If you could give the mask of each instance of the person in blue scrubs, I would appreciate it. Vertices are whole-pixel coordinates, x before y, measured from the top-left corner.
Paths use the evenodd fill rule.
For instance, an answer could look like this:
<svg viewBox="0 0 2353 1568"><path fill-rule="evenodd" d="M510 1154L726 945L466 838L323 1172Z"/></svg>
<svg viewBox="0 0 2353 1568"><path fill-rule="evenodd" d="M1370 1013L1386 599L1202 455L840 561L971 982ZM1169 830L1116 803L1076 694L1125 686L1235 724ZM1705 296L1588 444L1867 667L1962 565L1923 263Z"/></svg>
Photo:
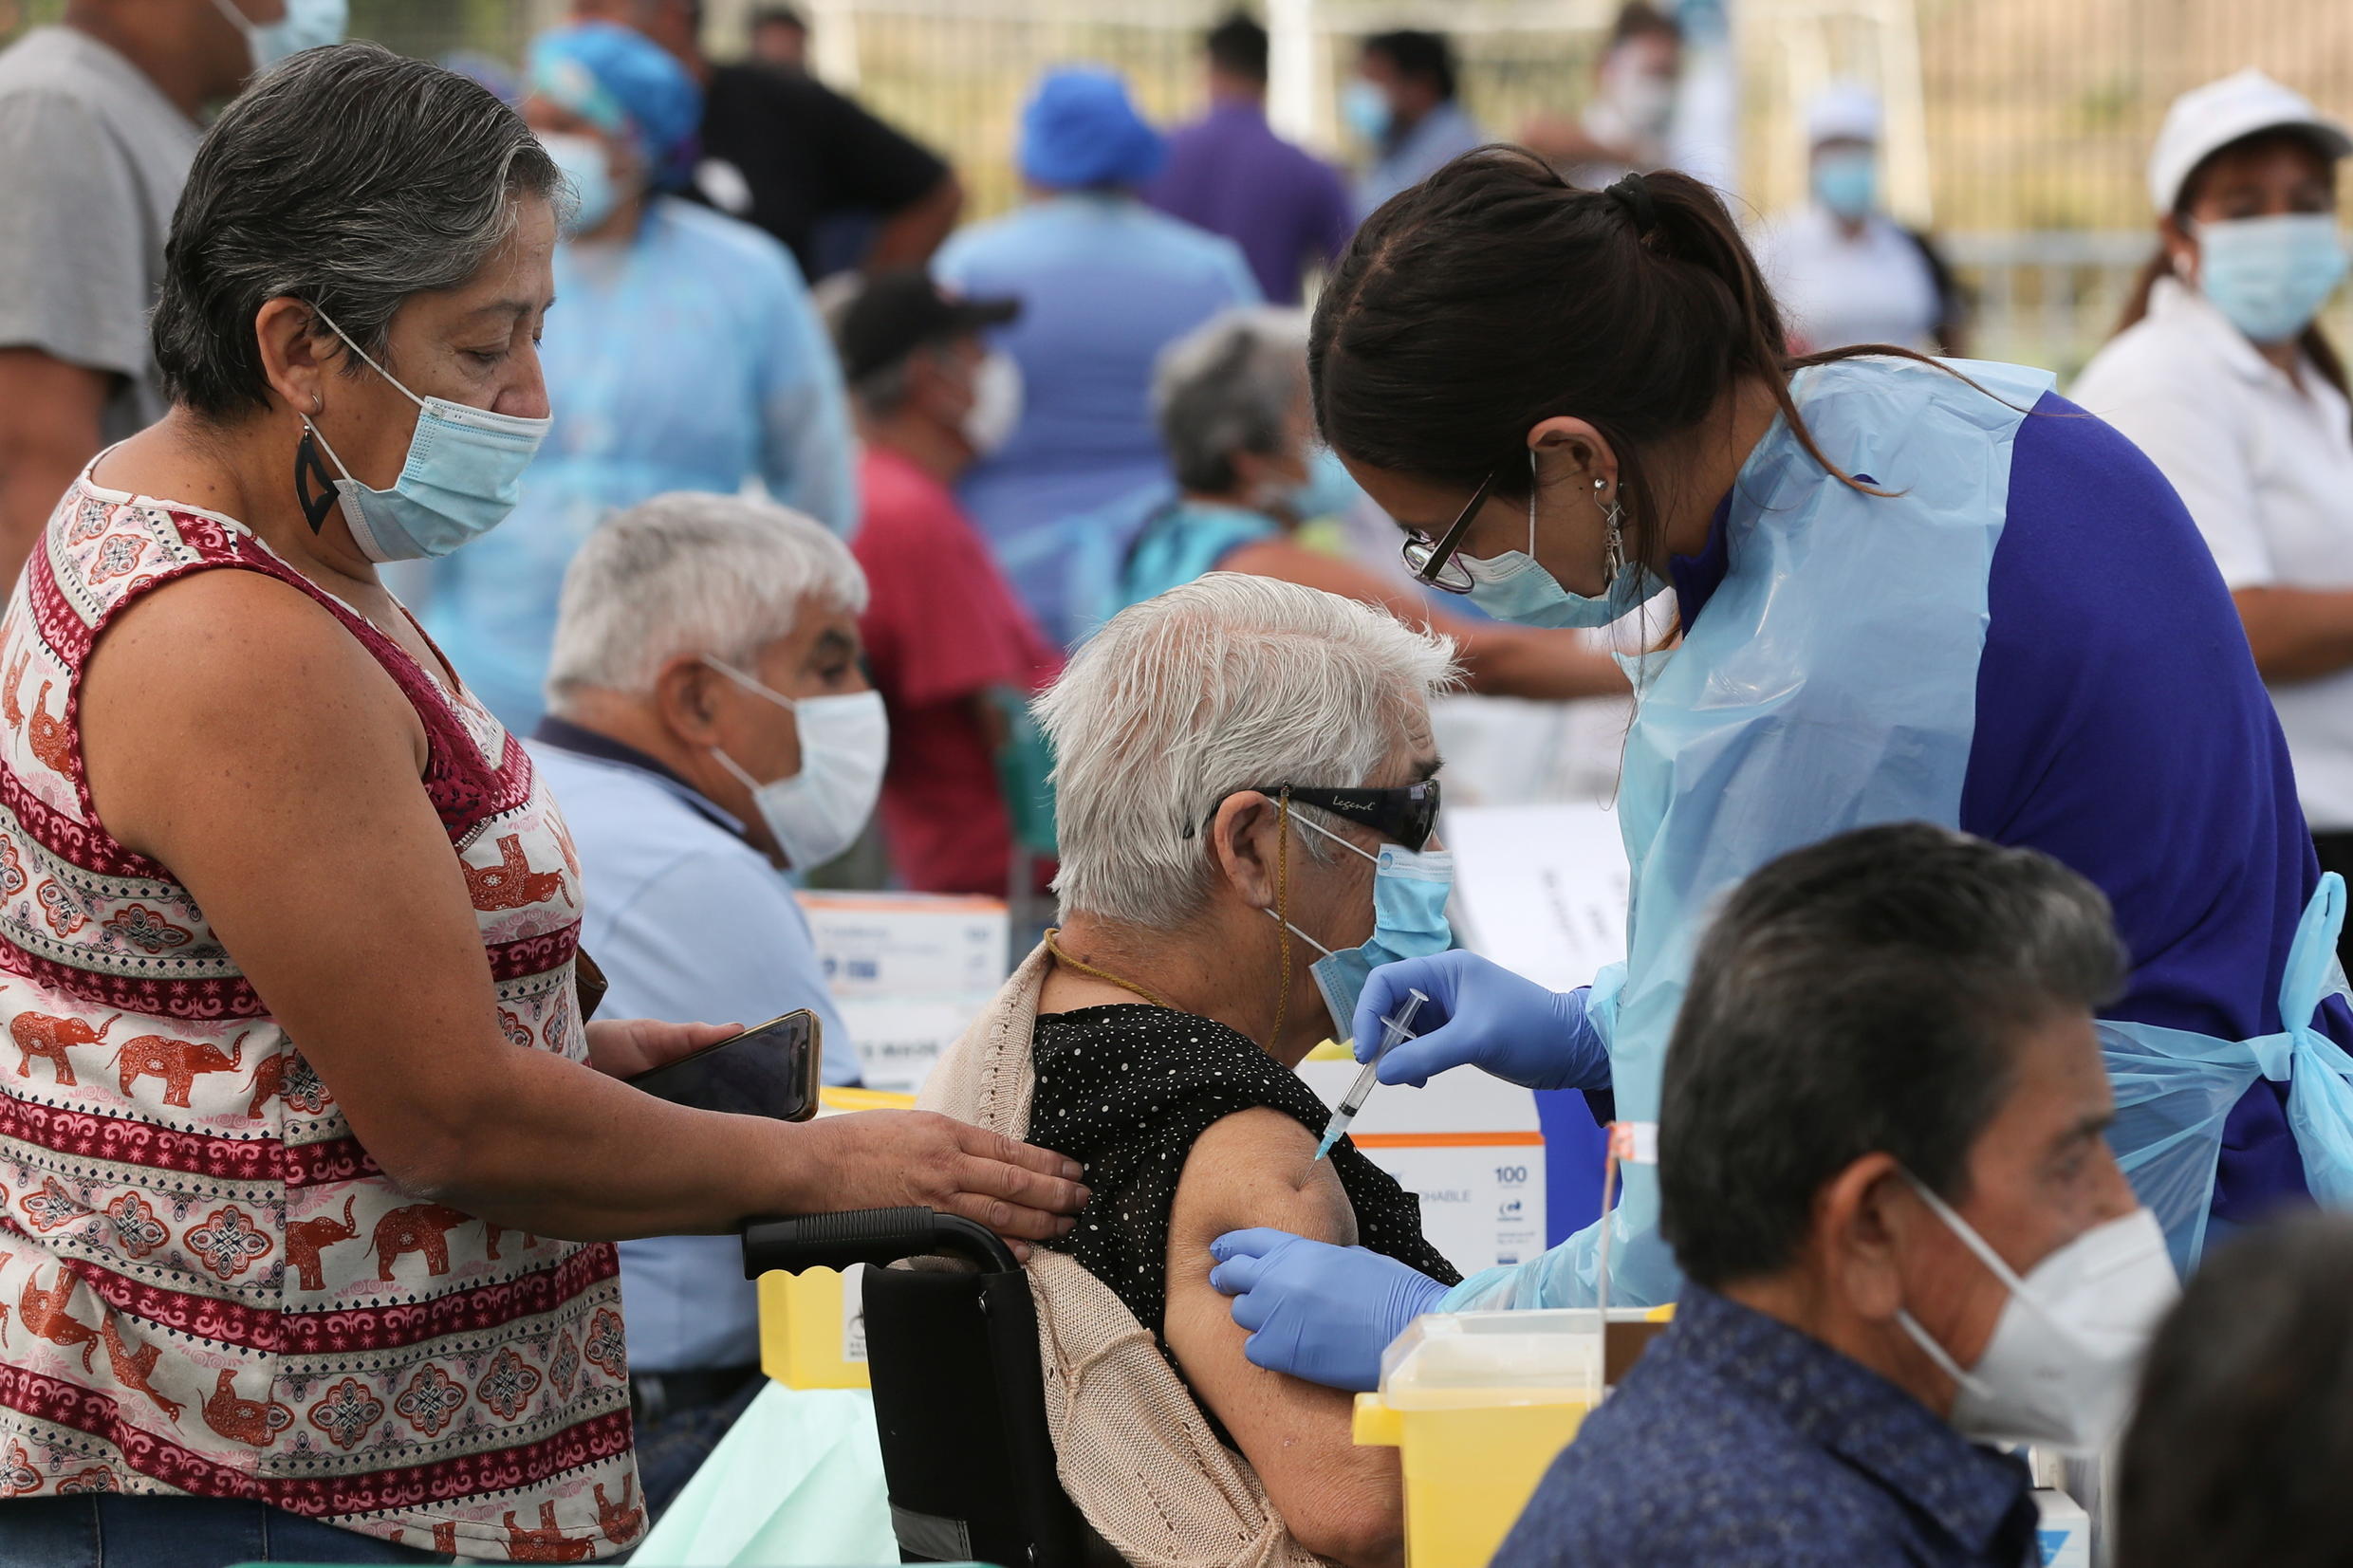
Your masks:
<svg viewBox="0 0 2353 1568"><path fill-rule="evenodd" d="M1778 311L1719 199L1680 174L1634 175L1603 191L1576 190L1525 154L1496 148L1459 160L1362 231L1319 303L1311 350L1321 427L1362 485L1409 529L1408 561L1504 618L1547 625L1593 624L1669 583L1678 641L1640 660L1619 811L1634 876L1627 964L1564 996L1460 951L1376 970L1357 1013L1357 1035L1409 985L1428 992L1427 1031L1382 1061L1383 1081L1415 1083L1467 1063L1526 1084L1614 1096L1617 1117L1656 1121L1660 1064L1708 902L1775 855L1860 824L1918 819L2054 855L2106 894L2135 967L2101 1025L2120 1114L2109 1138L2185 1269L2214 1231L2353 1184L2352 1015L2325 980L2344 884L2320 877L2281 735L2220 578L2177 497L2130 442L2052 393L2047 374L1867 347L1791 359ZM1600 1224L1539 1259L1436 1291L1347 1252L1261 1230L1219 1238L1219 1277L1258 1363L1342 1386L1370 1387L1381 1346L1418 1311L1589 1302L1598 1284ZM1632 1165L1608 1236L1611 1301L1670 1301L1679 1283L1658 1238L1656 1171Z"/></svg>
<svg viewBox="0 0 2353 1568"><path fill-rule="evenodd" d="M1153 211L1136 194L1165 159L1165 141L1138 115L1118 74L1089 65L1047 73L1023 112L1018 163L1030 198L1013 212L961 231L942 249L932 268L941 283L962 295L1020 300L1021 315L994 338L1020 366L1025 387L1023 417L1004 448L967 473L959 498L989 539L1017 593L1044 631L1066 644L1082 630L1087 606L1071 603L1071 557L1078 535L1114 558L1127 538L1102 538L1108 526L1070 523L1160 484L1163 461L1148 398L1155 359L1167 344L1226 307L1262 297L1245 257L1235 243Z"/></svg>
<svg viewBox="0 0 2353 1568"><path fill-rule="evenodd" d="M555 423L523 481L519 504L480 555L440 563L432 578L426 625L478 696L515 732L528 733L538 715L562 574L588 533L612 511L675 489L733 493L756 481L775 499L846 535L857 518L851 428L838 363L795 263L782 245L754 228L667 193L683 179L700 111L700 90L674 57L635 31L602 22L561 28L533 43L522 112L566 175L578 202L553 261L559 309L542 348Z"/></svg>

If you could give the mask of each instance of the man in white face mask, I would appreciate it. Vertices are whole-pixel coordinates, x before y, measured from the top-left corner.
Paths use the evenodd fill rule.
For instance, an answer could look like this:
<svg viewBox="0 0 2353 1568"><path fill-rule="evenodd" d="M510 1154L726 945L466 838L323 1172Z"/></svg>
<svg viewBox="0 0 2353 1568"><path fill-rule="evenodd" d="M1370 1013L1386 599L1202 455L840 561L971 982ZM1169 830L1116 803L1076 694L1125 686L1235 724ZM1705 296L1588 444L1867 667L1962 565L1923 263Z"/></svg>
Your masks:
<svg viewBox="0 0 2353 1568"><path fill-rule="evenodd" d="M858 1082L858 1057L831 1004L805 920L780 868L806 870L834 857L860 834L873 807L888 737L880 702L862 673L857 618L866 585L847 548L814 521L768 503L683 491L645 501L604 523L582 547L565 575L550 662L548 706L530 750L575 834L584 888L582 939L627 1005L754 1024L803 1006L820 1017L827 1083ZM757 1310L732 1237L700 1235L622 1243L622 1287L645 1502L658 1513L757 1390ZM883 1115L870 1130L884 1158L904 1127Z"/></svg>
<svg viewBox="0 0 2353 1568"><path fill-rule="evenodd" d="M895 870L905 886L921 892L1006 895L1014 837L997 769L996 752L1011 743L1006 715L1058 671L1062 653L1041 633L1004 578L983 535L958 504L953 488L969 467L999 449L1022 421L1022 381L1016 361L983 336L1020 313L1015 300L965 298L949 294L918 268L879 275L838 310L835 332L863 447L859 480L864 509L853 547L872 590L862 623L875 680L889 711L893 741L880 801L882 829Z"/></svg>
<svg viewBox="0 0 2353 1568"><path fill-rule="evenodd" d="M1919 823L1856 831L1772 861L1733 893L1700 945L1666 1062L1658 1140L1663 1230L1687 1279L1676 1319L1555 1464L1495 1560L1499 1567L1636 1561L1661 1567L1898 1562L1998 1568L2039 1562L2026 1464L1990 1445L2030 1441L2075 1452L2103 1448L2122 1422L2140 1356L2177 1288L2159 1227L2133 1194L2103 1137L2114 1107L2092 1019L2121 981L2124 957L2101 894L2055 860Z"/></svg>

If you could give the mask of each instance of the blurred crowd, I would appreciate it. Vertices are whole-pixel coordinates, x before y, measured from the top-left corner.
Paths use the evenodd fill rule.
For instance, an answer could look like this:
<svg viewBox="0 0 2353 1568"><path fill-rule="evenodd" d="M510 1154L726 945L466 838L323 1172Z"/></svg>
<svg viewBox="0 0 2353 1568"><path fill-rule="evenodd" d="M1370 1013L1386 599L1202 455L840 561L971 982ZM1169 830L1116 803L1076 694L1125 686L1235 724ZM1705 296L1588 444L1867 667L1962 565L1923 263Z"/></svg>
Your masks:
<svg viewBox="0 0 2353 1568"><path fill-rule="evenodd" d="M631 1020L738 1017L812 1008L824 1024L822 1077L855 1083L859 1065L823 979L793 883L826 879L1043 907L1061 845L1098 913L1163 900L1168 953L1198 916L1135 851L1154 802L1121 798L1226 743L1203 716L1252 673L1222 661L1220 637L1269 629L1381 665L1411 699L1367 743L1387 781L1344 799L1300 802L1376 832L1367 848L1296 818L1378 865L1385 901L1417 875L1437 890L1420 932L1434 954L1452 944L1444 915L1428 698L1467 691L1555 702L1622 698L1648 666L1604 624L1669 588L1697 603L1722 581L1724 512L1673 561L1672 582L1625 571L1615 470L1576 480L1610 554L1599 596L1536 588L1538 449L1442 488L1399 559L1398 526L1318 432L1311 307L1393 347L1419 325L1377 275L1396 258L1350 248L1387 212L1427 253L1484 247L1501 257L1518 200L1566 212L1639 264L1663 252L1661 206L1705 274L1708 306L1755 340L1698 343L1695 316L1613 325L1672 339L1676 363L1715 377L1739 354L1801 368L1857 344L1964 356L1971 302L1932 237L1890 214L1881 103L1867 86L1839 83L1802 117L1807 197L1736 232L1701 186L1676 174L1687 43L1673 9L1631 0L1613 17L1589 81L1518 126L1480 126L1459 98L1456 58L1442 33L1392 29L1361 39L1340 91L1354 167L1342 169L1279 135L1268 118L1269 38L1241 11L1199 39L1204 109L1175 126L1156 125L1116 70L1061 64L1029 83L1010 148L954 151L1011 158L1024 196L1009 212L967 222L965 185L949 155L921 143L810 72L810 21L783 6L751 17L749 54L713 59L697 0L578 0L519 62L451 62L464 95L435 101L471 155L504 160L463 175L435 167L429 116L381 211L291 212L281 198L325 183L338 128L271 126L270 67L344 31L342 0L79 0L0 53L0 577L24 574L0 689L26 754L70 783L8 807L100 860L30 876L0 838L0 877L52 978L99 975L58 1015L18 1012L9 1035L71 1089L70 1045L136 1005L172 1017L191 984L231 987L213 1016L262 1016L245 972L304 997L306 1035L329 1055L361 1012L416 1008L396 1021L416 1040L439 1039L456 1018L620 1078L720 1037L699 1025L607 1024L548 932L580 926L604 968L589 987ZM2336 227L2339 124L2277 83L2250 71L2187 95L2152 151L2154 256L2119 333L2074 388L2177 492L2230 595L2294 758L2277 822L2302 809L2321 868L2353 874L2353 411L2337 352L2315 323L2346 268ZM600 1098L555 1073L431 1085L430 1115L356 1109L404 1103L411 1078L343 1059L366 1151L345 1126L356 1171L392 1188L449 1193L456 1207L388 1208L375 1233L385 1283L398 1253L441 1258L468 1199L621 1244L604 1296L569 1298L555 1327L581 1377L580 1345L625 1295L629 1371L611 1370L608 1404L636 1413L636 1501L575 1496L542 1517L563 1540L625 1541L674 1497L755 1393L756 1320L730 1238L712 1234L766 1210L693 1171L696 1128ZM190 825L235 816L260 786L244 772L185 780L210 736L251 713L195 701L198 673L280 683L244 692L252 712L350 697L398 737L372 752L325 720L247 761L348 802L347 835L446 870L444 832L464 864L460 890L424 876L385 887L384 907L432 911L435 940L489 955L498 994L477 986L438 1013L388 971L355 984L302 945L336 911L303 900L375 875L321 851L280 866L264 850L311 843L315 823L250 823L216 842ZM2196 1288L2160 1341L2140 1436L2151 1456L2129 1472L2127 1544L2206 1493L2250 1484L2158 1434L2236 1422L2253 1452L2275 1417L2334 1441L2277 1361L2350 1271L2342 1229L2308 1228L2240 1256L2278 1335L2261 1345ZM908 1170L933 1184L909 1200L1016 1216L999 1228L1059 1238L1085 1195L1075 1164L1011 1139L973 1144L972 1113L834 1134L834 1154L810 1158L791 1194L807 1210L881 1205ZM1884 901L1859 895L1824 975L1947 879L1983 874L1989 910L2064 903L2077 928L2049 963L2083 971L2060 987L2078 1024L2113 1000L2124 965L2101 891L1942 840L1850 842L1839 875L1866 884L1899 852L1929 868ZM1284 976L1268 1036L1293 1065L1326 1032L1345 1032L1349 1005L1291 1012L1290 880L1328 857L1269 869L1235 850L1207 895L1223 954L1248 950ZM2288 1129L2296 1111L2268 1083L2235 1086L2221 1188L2303 1190ZM1707 1193L1685 1194L1683 1264L1704 1285L1754 1278L1735 1206L1710 1243ZM1789 1245L1770 1255L1792 1300L1829 1300L1806 1227L1831 1210L1796 1175L1773 1219ZM1043 707L1071 756L1109 735L1125 747L1058 835ZM1477 210L1486 239L1396 215L1441 169L1501 193ZM1293 790L1276 804L1238 785L1181 831L1288 842ZM2043 1256L2110 1223L2136 1224L2135 1264L2164 1272L2163 1241L2112 1162L2099 1164L2097 1212ZM1919 1143L1925 1198L1980 1134L1923 1102L1887 1135ZM435 1130L545 1096L545 1119L506 1164ZM353 114L422 113L381 49L343 51ZM317 1271L320 1247L358 1240L352 1202L250 1235ZM1685 1300L1762 1360L1783 1356L1806 1377L1848 1378L1701 1290ZM294 1418L239 1394L225 1351L218 1456L268 1446ZM185 1051L119 1065L124 1098L143 1072L187 1111L192 1081L244 1059ZM1528 549L1464 557L1441 573L1489 502L1525 503ZM1711 394L1706 416L1746 419L1825 463L1783 391L1778 406ZM1035 967L1090 1008L1150 993L1081 963ZM1268 760L1330 714L1269 696L1255 739ZM2006 1467L1986 1468L1981 1536L2017 1534L2023 1489ZM472 1497L467 1542L529 1547L531 1527ZM142 488L96 478L96 464L216 476L218 489ZM447 302L451 319L390 352L395 312L414 298ZM573 1132L590 1124L647 1153L625 1184ZM1453 1270L1403 1224L1375 1251L1423 1266L1431 1285ZM1395 1208L1395 1183L1352 1164L1336 1178L1373 1215ZM1451 394L1412 385L1386 411L1437 431ZM217 579L301 579L306 618ZM546 235L497 228L514 193L553 199ZM159 1408L136 1347L107 1346L116 1386ZM1588 1518L1577 1492L1556 1485L1523 1531ZM327 1104L292 1064L250 1101ZM1858 1025L1851 1100L1871 1109L1871 1046L1887 1032ZM286 429L231 439L211 419L287 409ZM190 503L153 544L138 529L143 496ZM721 1163L774 1176L775 1152L748 1131ZM1723 998L1718 1039L1761 1028L1750 994ZM1643 376L1643 343L1584 368L1597 382ZM164 588L137 627L94 652L108 617ZM414 1386L351 1382L352 1400L415 1407ZM262 474L279 534L229 500ZM1954 1082L2012 1084L1999 1064L1955 1054ZM2200 1371L2190 1347L2212 1335L2238 1377ZM1714 1397L1695 1371L1664 1431ZM1316 1393L1318 1429L1335 1452L1345 1412ZM1826 1049L1801 1019L1775 1037L1793 1053ZM103 826L83 766L114 767ZM584 1279L600 1240L546 1263ZM2097 1144L2092 1093L2062 1134ZM394 778L416 798L377 810L368 790ZM543 259L554 305L519 293ZM1880 495L1871 474L1831 470L1853 494ZM1502 159L1462 156L1502 138L1529 150ZM1166 1305L1157 1286L1128 1303L1150 1321ZM1795 1126L1813 1111L1776 1103L1763 1120ZM259 1255L212 1213L204 1234Z"/></svg>

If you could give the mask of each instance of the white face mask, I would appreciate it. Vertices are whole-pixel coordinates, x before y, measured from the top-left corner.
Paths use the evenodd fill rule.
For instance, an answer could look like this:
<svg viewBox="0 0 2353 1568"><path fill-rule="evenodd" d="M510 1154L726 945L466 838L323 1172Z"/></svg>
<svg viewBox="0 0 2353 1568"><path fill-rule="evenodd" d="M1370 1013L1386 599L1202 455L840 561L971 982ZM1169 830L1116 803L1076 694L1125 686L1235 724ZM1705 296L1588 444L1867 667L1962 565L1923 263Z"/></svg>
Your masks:
<svg viewBox="0 0 2353 1568"><path fill-rule="evenodd" d="M2139 1365L2159 1321L2180 1293L2160 1226L2146 1207L2095 1227L2042 1260L2023 1281L1944 1201L1914 1179L1915 1191L2010 1292L1985 1350L1967 1372L1910 1315L1899 1310L1898 1323L1958 1387L1951 1424L1966 1437L1988 1442L2047 1444L2074 1453L2098 1453L2116 1436L2128 1413Z"/></svg>
<svg viewBox="0 0 2353 1568"><path fill-rule="evenodd" d="M759 782L717 747L712 754L748 790L791 868L806 871L831 859L856 840L875 808L888 750L889 729L882 697L876 692L798 698L786 697L747 673L713 657L703 661L747 689L792 711L798 731L802 766L797 772L772 782Z"/></svg>
<svg viewBox="0 0 2353 1568"><path fill-rule="evenodd" d="M991 349L971 373L972 403L960 419L960 433L977 458L986 458L1000 451L1018 427L1024 409L1024 385L1018 363L1001 349Z"/></svg>

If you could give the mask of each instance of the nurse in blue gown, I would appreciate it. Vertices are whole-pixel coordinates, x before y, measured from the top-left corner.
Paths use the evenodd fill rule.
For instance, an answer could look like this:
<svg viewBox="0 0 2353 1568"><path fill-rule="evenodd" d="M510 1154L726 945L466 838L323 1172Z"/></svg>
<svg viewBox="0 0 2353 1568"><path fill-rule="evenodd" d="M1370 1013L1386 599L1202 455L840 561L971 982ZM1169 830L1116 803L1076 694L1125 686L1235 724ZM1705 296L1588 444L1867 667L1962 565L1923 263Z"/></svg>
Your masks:
<svg viewBox="0 0 2353 1568"><path fill-rule="evenodd" d="M1618 1119L1656 1121L1661 1058L1709 901L1784 851L1867 822L1922 819L2056 856L2106 892L2136 967L2101 1025L2120 1113L2110 1141L2186 1269L2214 1233L2288 1204L2353 1197L2353 1023L2329 957L2344 885L2320 878L2278 727L2219 576L2176 495L2137 448L2055 395L2047 373L1866 348L1794 360L1758 269L1714 194L1672 172L1579 191L1524 154L1494 148L1461 158L1368 220L1318 303L1310 352L1321 429L1362 485L1410 530L1406 554L1427 581L1527 625L1602 625L1656 595L1618 807L1633 875L1627 963L1559 994L1459 951L1377 970L1356 1013L1359 1042L1409 985L1429 992L1437 1024L1382 1062L1382 1080L1408 1084L1468 1064L1530 1086L1584 1088ZM1599 1223L1542 1257L1445 1288L1387 1261L1261 1229L1218 1238L1216 1274L1258 1363L1342 1387L1372 1387L1380 1348L1419 1311L1590 1303L1602 1249ZM1609 1300L1672 1301L1679 1281L1658 1232L1655 1172L1632 1166L1608 1230Z"/></svg>

